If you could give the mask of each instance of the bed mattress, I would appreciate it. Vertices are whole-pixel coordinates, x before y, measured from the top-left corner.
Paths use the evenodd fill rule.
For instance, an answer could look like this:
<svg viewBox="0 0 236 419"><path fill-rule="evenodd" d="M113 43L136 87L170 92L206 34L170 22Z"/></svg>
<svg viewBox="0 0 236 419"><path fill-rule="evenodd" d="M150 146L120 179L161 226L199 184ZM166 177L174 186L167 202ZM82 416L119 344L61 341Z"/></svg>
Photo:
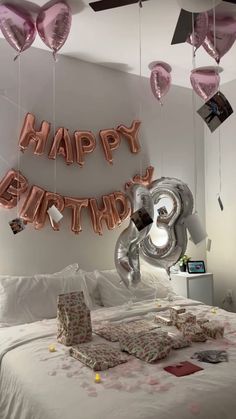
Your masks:
<svg viewBox="0 0 236 419"><path fill-rule="evenodd" d="M219 321L225 326L225 337L219 340L209 340L205 343L194 343L191 347L171 352L168 357L152 365L143 362L131 357L129 362L101 373L102 382L97 385L94 381L95 374L91 369L69 356L69 349L56 342L56 319L0 329L0 419L144 419L188 419L195 416L201 419L235 419L236 415L236 315L219 309L214 313L211 308L193 301L177 298L174 304L186 306L195 314ZM102 320L117 321L129 321L135 318L151 318L157 310L163 314L172 303L162 300L158 305L153 302L147 302L93 311L92 316L93 322L97 323ZM163 367L184 361L190 361L194 352L208 349L226 349L230 360L216 365L191 360L194 364L199 365L205 369L194 374L179 378L164 371ZM51 354L48 349L50 344L55 344L57 351ZM94 342L105 342L102 338L94 335Z"/></svg>

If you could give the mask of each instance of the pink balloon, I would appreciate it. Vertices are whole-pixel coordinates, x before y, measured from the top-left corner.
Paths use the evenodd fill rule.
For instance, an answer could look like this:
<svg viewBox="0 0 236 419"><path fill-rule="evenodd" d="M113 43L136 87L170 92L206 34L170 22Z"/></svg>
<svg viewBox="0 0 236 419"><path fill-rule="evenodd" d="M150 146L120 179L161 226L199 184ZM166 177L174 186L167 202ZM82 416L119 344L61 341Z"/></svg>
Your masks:
<svg viewBox="0 0 236 419"><path fill-rule="evenodd" d="M208 14L206 13L199 13L195 21L193 33L188 37L187 42L194 46L197 49L202 45L205 39L208 32Z"/></svg>
<svg viewBox="0 0 236 419"><path fill-rule="evenodd" d="M213 69L196 69L191 72L190 80L194 91L205 101L206 101L210 98L217 92L219 88L220 78L218 71Z"/></svg>
<svg viewBox="0 0 236 419"><path fill-rule="evenodd" d="M0 5L0 28L5 38L12 47L19 53L27 49L31 46L35 39L36 34L36 30L35 25L33 19L29 13L23 8L19 6L12 4L5 3Z"/></svg>
<svg viewBox="0 0 236 419"><path fill-rule="evenodd" d="M171 67L166 63L165 63L160 62L155 65L151 67L152 70L150 78L150 81L152 92L156 99L161 103L161 99L167 94L170 88L171 84Z"/></svg>
<svg viewBox="0 0 236 419"><path fill-rule="evenodd" d="M228 52L233 45L236 39L236 21L232 18L228 17L220 19L216 19L215 26L215 37L214 34L214 26L213 19L211 16L209 19L209 30L206 37L204 43L203 41L203 46L210 56L214 58L218 64L223 56Z"/></svg>
<svg viewBox="0 0 236 419"><path fill-rule="evenodd" d="M70 32L72 19L72 13L70 8L68 4L64 1L60 1L52 0L43 6L38 16L36 24L38 32L40 36L43 41L53 52L55 54L60 50L66 41Z"/></svg>

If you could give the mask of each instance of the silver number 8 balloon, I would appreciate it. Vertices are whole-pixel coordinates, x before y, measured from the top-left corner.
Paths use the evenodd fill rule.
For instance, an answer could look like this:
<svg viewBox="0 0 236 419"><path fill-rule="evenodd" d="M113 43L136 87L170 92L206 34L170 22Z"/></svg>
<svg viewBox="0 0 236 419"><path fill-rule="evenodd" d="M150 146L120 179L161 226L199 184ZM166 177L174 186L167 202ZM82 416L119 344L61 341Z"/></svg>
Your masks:
<svg viewBox="0 0 236 419"><path fill-rule="evenodd" d="M139 255L150 264L165 269L168 273L171 266L178 262L181 256L185 253L187 245L187 232L184 223L185 218L192 214L193 208L193 196L190 190L186 184L180 180L173 178L162 178L152 182L148 189L143 186L132 186L128 194L130 198L132 207L132 213L144 207L153 220L154 214L154 205L157 205L163 197L172 201L172 209L170 213L166 212L160 213L157 218L156 225L159 229L164 229L167 235L167 240L165 244L161 246L154 245L149 234L152 226L151 224L139 232L132 220L127 228L120 235L117 242L115 252L115 263L117 271L126 286L135 285L141 280Z"/></svg>

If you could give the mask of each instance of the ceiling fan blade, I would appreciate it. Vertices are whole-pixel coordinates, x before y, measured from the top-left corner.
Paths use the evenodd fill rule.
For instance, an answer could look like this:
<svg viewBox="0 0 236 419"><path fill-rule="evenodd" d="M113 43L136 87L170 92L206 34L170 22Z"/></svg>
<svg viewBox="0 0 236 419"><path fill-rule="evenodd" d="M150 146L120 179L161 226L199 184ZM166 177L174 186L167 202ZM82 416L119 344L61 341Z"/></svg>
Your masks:
<svg viewBox="0 0 236 419"><path fill-rule="evenodd" d="M192 32L192 13L187 11L183 9L181 9L180 13L175 30L172 40L171 45L182 43L185 43L188 37ZM193 13L194 17L194 21L195 21L198 15L198 13Z"/></svg>
<svg viewBox="0 0 236 419"><path fill-rule="evenodd" d="M109 9L116 8L133 4L138 3L139 3L140 0L102 0L98 1L89 3L90 6L95 12L102 11ZM145 1L149 1L147 0L142 0L142 2Z"/></svg>

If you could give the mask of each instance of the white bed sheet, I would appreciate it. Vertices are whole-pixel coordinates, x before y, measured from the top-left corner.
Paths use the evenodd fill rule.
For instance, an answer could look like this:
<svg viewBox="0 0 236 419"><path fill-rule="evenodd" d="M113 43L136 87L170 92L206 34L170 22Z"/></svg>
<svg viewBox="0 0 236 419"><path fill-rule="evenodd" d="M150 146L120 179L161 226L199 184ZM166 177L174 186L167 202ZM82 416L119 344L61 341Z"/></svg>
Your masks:
<svg viewBox="0 0 236 419"><path fill-rule="evenodd" d="M221 340L195 344L189 348L171 352L170 356L154 365L150 365L133 358L127 363L102 373L102 384L94 384L94 371L68 356L68 349L57 343L55 338L56 320L50 320L24 325L0 329L0 419L189 419L196 416L200 419L235 419L236 415L236 315L217 309L217 314L213 314L210 307L188 300L179 299L173 304L189 305L192 312L219 320L224 324L226 329L225 338ZM195 351L205 349L227 349L229 356L229 362L216 365L194 362L202 366L205 370L189 376L178 378L164 371L162 367L189 359ZM152 312L165 310L171 302L160 301L161 307L157 308L156 304L148 302L122 307L97 310L92 316L94 321L105 320L118 320L145 315L150 317ZM49 353L48 348L49 344L56 344L57 352ZM94 337L94 341L104 341L98 337Z"/></svg>

